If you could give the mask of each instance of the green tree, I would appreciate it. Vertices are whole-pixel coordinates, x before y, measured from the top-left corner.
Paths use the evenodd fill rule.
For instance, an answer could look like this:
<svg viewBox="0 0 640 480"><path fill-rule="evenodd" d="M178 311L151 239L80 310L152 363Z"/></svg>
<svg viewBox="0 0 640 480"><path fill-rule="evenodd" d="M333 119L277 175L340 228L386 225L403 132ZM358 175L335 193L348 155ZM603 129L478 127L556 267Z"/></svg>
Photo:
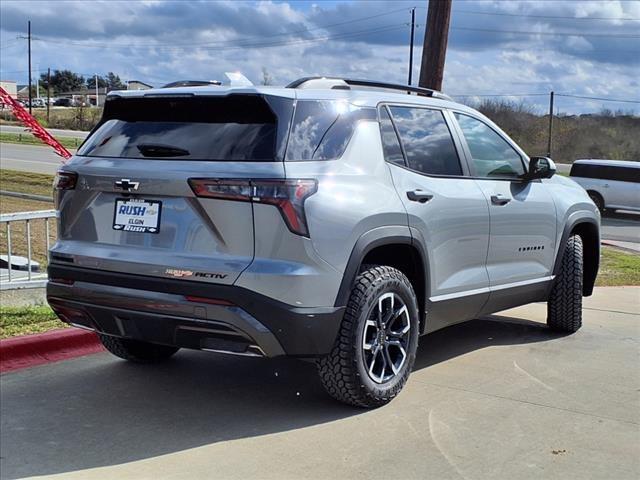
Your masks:
<svg viewBox="0 0 640 480"><path fill-rule="evenodd" d="M95 89L96 85L96 76L86 77L86 86L88 90L92 90ZM98 87L101 89L108 87L108 83L107 79L99 75L97 77Z"/></svg>
<svg viewBox="0 0 640 480"><path fill-rule="evenodd" d="M84 77L69 70L55 70L51 75L51 88L54 95L82 89L85 85L85 81ZM40 83L42 87L47 88L48 84L47 73L40 75Z"/></svg>
<svg viewBox="0 0 640 480"><path fill-rule="evenodd" d="M125 83L121 80L119 76L112 72L109 72L106 77L107 87L109 91L114 90L122 90L126 89Z"/></svg>

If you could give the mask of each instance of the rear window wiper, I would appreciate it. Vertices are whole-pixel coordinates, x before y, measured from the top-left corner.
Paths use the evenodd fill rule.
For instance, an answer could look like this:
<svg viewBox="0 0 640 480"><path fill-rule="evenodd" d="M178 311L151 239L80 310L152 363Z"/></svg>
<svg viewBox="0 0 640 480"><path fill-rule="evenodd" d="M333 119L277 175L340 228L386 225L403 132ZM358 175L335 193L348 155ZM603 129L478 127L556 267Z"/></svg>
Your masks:
<svg viewBox="0 0 640 480"><path fill-rule="evenodd" d="M135 145L142 155L146 157L171 157L186 156L191 154L188 150L173 146L169 145L157 144L139 144Z"/></svg>

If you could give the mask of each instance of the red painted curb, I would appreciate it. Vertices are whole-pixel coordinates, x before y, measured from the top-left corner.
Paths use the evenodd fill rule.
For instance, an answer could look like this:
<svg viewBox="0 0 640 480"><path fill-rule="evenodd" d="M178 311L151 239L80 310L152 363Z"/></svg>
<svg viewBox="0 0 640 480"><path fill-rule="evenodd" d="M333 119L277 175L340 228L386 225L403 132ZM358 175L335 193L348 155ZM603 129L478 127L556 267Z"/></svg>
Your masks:
<svg viewBox="0 0 640 480"><path fill-rule="evenodd" d="M0 340L0 372L2 373L68 359L76 357L100 352L104 350L95 333L81 329L70 328L54 330L40 334L28 335Z"/></svg>

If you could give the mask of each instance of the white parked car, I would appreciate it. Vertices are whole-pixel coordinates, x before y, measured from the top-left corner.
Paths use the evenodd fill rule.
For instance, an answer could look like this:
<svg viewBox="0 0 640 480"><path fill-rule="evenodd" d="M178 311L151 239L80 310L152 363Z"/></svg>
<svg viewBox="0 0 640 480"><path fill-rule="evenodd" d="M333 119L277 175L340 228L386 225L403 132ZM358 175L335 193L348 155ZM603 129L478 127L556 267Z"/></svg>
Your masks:
<svg viewBox="0 0 640 480"><path fill-rule="evenodd" d="M627 210L640 211L640 162L636 161L602 160L594 159L582 159L574 162L570 172L570 177L584 188L601 212L608 210Z"/></svg>

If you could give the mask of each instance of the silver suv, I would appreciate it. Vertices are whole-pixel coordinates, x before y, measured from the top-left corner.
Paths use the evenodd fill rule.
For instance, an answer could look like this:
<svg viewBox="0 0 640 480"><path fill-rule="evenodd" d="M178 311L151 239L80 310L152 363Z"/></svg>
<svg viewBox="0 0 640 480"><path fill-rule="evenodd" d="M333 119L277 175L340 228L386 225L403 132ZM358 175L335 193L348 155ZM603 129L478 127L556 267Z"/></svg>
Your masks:
<svg viewBox="0 0 640 480"><path fill-rule="evenodd" d="M316 359L322 383L333 397L356 406L377 407L398 395L413 368L419 336L459 322L531 302L548 301L548 326L570 333L581 327L581 297L591 295L599 264L599 212L580 185L558 175L550 158L528 156L487 117L434 91L412 87L332 78L305 78L284 88L203 86L109 93L101 121L71 160L58 173L55 185L59 218L59 239L50 252L48 302L63 321L96 331L105 347L117 356L137 362L156 362L172 356L180 347L253 356L290 356Z"/></svg>

